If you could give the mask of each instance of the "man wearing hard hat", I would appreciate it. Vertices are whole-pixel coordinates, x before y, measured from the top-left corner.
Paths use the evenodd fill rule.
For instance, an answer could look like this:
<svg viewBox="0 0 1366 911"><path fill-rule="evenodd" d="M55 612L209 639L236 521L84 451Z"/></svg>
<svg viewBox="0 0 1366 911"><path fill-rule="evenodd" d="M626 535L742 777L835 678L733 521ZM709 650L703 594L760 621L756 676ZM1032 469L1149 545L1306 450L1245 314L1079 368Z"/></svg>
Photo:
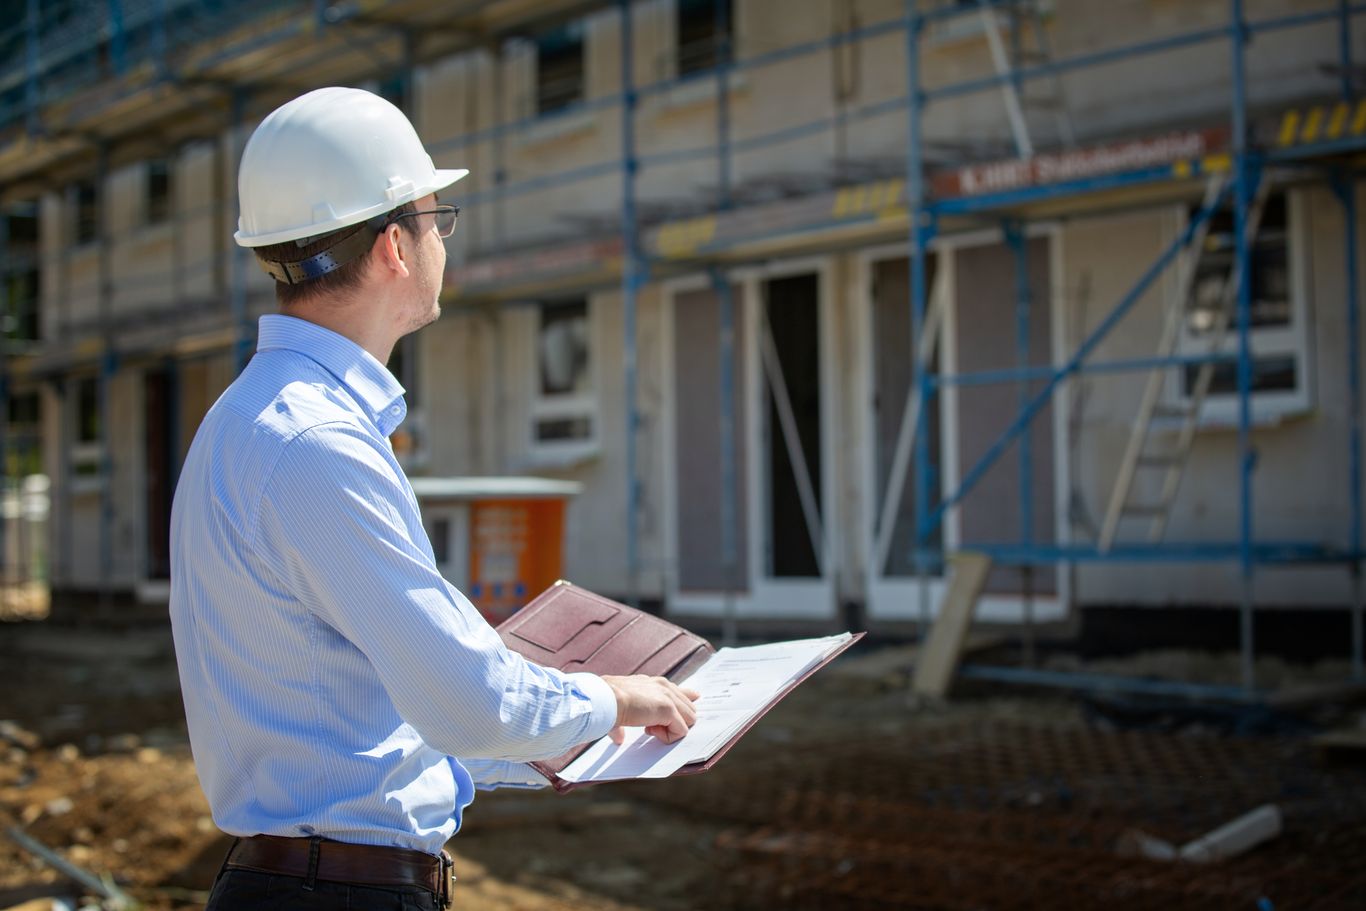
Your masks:
<svg viewBox="0 0 1366 911"><path fill-rule="evenodd" d="M443 845L456 831L477 787L536 786L543 780L524 763L554 757L625 725L640 725L668 742L683 736L695 720L694 693L657 678L567 674L535 665L507 650L475 608L438 573L413 494L387 440L406 415L403 388L384 366L397 340L438 318L446 238L455 230L459 209L436 198L468 172L436 169L403 112L376 95L355 89L325 87L285 104L263 120L244 149L239 174L239 244L251 248L275 282L281 313L261 317L256 355L204 418L185 461L173 509L171 614L185 706L197 769L218 826L236 838L213 889L208 908L441 908L450 904L453 875Z"/></svg>

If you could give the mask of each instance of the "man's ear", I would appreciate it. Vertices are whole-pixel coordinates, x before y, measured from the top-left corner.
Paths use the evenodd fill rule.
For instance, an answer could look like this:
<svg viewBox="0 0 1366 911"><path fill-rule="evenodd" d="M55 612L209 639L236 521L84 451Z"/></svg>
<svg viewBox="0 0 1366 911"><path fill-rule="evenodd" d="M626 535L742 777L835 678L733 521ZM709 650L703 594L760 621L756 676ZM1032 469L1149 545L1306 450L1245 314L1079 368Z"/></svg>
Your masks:
<svg viewBox="0 0 1366 911"><path fill-rule="evenodd" d="M405 234L398 224L390 224L377 236L375 254L382 268L404 277L408 277L412 252L411 247L405 244Z"/></svg>

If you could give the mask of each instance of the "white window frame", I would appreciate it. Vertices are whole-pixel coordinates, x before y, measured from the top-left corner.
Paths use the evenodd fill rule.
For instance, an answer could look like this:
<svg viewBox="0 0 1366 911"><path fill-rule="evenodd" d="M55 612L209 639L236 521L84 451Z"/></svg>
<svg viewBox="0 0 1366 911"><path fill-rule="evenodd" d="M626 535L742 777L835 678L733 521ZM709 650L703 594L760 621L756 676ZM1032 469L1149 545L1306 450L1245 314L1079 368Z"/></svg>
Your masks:
<svg viewBox="0 0 1366 911"><path fill-rule="evenodd" d="M1303 191L1286 188L1273 191L1286 197L1288 283L1290 291L1290 323L1285 326L1251 327L1249 335L1249 347L1253 360L1290 356L1295 362L1296 386L1289 390L1252 391L1250 397L1252 423L1260 425L1270 425L1309 412L1314 406L1314 379L1316 367L1309 329L1311 311L1309 273L1310 238L1307 199ZM1222 393L1209 392L1198 416L1199 427L1217 429L1237 426L1239 419L1239 401L1236 392ZM1179 356L1198 356L1209 352L1208 339L1189 331L1183 317L1177 347ZM1184 368L1169 370L1164 397L1169 405L1186 406L1191 403L1183 384ZM1220 343L1219 352L1236 356L1240 347L1235 321L1229 327ZM1190 216L1184 206L1181 210L1182 228Z"/></svg>
<svg viewBox="0 0 1366 911"><path fill-rule="evenodd" d="M577 394L547 395L542 390L539 344L542 317L546 309L576 302L579 298L560 298L537 301L534 305L536 316L530 323L527 341L527 349L532 367L530 402L526 424L527 450L535 463L542 465L573 464L596 456L601 448L600 379L599 374L598 337L593 296L586 294L582 296L587 327L587 366L588 390ZM590 432L586 438L563 440L540 440L537 436L537 425L543 420L588 420Z"/></svg>

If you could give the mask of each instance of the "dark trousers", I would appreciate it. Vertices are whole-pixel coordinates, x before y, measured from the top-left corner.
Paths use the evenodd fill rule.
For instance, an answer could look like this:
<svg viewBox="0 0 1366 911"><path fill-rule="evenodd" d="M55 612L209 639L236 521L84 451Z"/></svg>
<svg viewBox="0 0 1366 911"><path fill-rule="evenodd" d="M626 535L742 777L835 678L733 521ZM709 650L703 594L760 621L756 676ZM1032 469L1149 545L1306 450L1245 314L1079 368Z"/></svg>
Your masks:
<svg viewBox="0 0 1366 911"><path fill-rule="evenodd" d="M304 878L233 869L222 871L215 882L205 911L313 911L438 911L438 900L432 892L417 886L380 887L355 885L316 880L308 890Z"/></svg>

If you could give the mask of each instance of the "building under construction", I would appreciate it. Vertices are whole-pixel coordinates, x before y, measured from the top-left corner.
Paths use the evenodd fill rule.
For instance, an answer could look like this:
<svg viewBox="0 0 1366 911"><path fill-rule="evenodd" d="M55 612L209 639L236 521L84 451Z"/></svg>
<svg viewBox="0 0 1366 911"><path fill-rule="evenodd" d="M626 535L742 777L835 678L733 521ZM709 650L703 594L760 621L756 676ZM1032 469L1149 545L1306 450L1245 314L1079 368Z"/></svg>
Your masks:
<svg viewBox="0 0 1366 911"><path fill-rule="evenodd" d="M599 591L656 604L681 619L896 629L935 613L954 552L983 551L995 560L977 615L988 621L1047 621L1110 608L1220 607L1250 657L1257 610L1318 610L1360 674L1362 523L1358 172L1366 138L1366 101L1360 97L1366 6L1337 0L1029 0L721 0L215 3L208 0L11 1L0 38L0 267L5 281L6 471L52 478L47 571L54 592L164 596L175 473L203 414L252 353L256 317L276 307L270 279L234 243L237 157L257 121L285 99L329 83L373 88L407 110L439 167L467 167L439 322L405 341L391 366L409 391L410 416L394 443L411 476L538 475L581 482L568 514L566 576Z"/></svg>

